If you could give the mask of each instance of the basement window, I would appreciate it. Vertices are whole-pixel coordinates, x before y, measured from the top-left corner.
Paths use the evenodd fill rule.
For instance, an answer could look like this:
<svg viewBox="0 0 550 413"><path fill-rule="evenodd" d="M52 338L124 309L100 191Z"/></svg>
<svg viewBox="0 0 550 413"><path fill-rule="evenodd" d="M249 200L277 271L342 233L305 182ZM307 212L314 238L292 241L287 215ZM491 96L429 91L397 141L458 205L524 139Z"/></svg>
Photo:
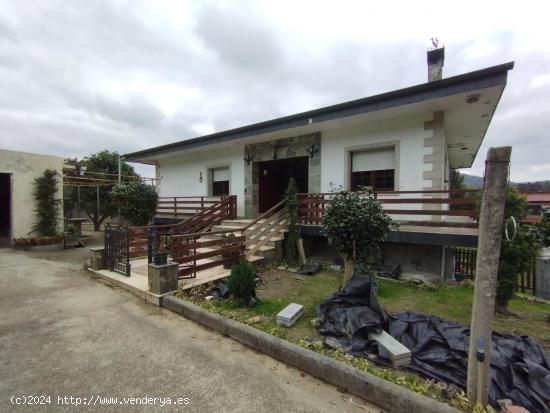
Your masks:
<svg viewBox="0 0 550 413"><path fill-rule="evenodd" d="M350 186L351 190L360 190L364 187L370 187L375 191L393 191L395 180L395 152L394 148L384 148L375 150L352 152L351 157L351 179Z"/></svg>

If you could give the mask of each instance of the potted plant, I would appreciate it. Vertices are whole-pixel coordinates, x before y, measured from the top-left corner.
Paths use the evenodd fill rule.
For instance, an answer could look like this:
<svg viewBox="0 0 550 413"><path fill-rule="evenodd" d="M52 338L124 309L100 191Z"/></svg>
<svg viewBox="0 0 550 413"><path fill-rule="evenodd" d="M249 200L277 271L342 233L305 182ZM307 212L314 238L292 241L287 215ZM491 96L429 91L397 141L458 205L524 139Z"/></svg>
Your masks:
<svg viewBox="0 0 550 413"><path fill-rule="evenodd" d="M73 225L68 223L65 227L64 234L64 246L65 248L70 247L76 247L80 246L79 235L77 228Z"/></svg>

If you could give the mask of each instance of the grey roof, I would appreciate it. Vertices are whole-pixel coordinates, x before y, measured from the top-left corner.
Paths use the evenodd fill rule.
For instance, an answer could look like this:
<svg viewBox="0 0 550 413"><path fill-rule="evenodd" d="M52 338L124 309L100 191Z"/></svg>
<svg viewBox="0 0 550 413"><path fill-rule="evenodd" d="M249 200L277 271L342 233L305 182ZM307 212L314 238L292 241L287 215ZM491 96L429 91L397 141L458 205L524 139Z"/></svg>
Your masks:
<svg viewBox="0 0 550 413"><path fill-rule="evenodd" d="M129 161L138 161L143 158L178 151L229 141L306 125L380 110L434 99L505 84L507 79L507 72L514 67L514 61L503 64L439 80L359 99L270 120L190 139L183 140L172 143L126 154L124 158Z"/></svg>

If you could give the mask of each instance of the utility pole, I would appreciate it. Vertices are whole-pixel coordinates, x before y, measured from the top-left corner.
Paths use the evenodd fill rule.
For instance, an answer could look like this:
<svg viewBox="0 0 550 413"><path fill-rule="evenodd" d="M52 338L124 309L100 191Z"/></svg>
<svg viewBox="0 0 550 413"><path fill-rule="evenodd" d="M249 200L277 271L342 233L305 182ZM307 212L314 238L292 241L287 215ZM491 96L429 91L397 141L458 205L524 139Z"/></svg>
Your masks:
<svg viewBox="0 0 550 413"><path fill-rule="evenodd" d="M491 357L491 337L494 312L498 269L505 208L505 203L511 154L511 147L489 148L486 161L485 179L480 213L477 258L476 265L474 299L471 323L468 364L467 387L467 395L470 400L486 406L488 402L488 381Z"/></svg>

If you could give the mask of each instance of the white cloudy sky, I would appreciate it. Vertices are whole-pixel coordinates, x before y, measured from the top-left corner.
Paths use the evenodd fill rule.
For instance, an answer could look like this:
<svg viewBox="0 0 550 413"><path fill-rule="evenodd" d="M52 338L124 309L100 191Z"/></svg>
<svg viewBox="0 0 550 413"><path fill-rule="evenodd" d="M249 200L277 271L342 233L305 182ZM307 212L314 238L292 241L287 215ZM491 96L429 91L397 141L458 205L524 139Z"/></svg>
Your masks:
<svg viewBox="0 0 550 413"><path fill-rule="evenodd" d="M430 38L437 35L446 46L445 77L513 60L517 63L509 78L509 84L471 173L481 174L484 155L489 146L513 145L512 179L516 181L550 179L550 45L549 7L546 2L466 1L456 2L388 1L379 2L357 1L211 1L17 0L0 0L0 148L81 157L105 148L124 153L362 97L425 82L426 75L425 54Z"/></svg>

